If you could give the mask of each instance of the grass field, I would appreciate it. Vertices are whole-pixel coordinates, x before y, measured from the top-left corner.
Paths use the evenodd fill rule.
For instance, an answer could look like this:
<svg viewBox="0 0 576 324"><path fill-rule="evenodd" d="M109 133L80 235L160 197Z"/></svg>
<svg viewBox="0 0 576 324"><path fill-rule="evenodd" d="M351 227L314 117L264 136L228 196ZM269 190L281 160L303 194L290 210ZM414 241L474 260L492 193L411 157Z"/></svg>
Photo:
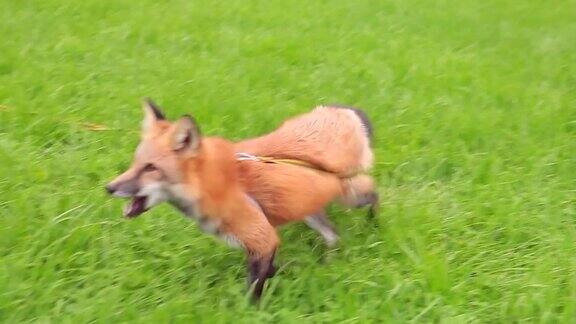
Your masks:
<svg viewBox="0 0 576 324"><path fill-rule="evenodd" d="M576 1L404 1L222 1L0 0L0 322L78 323L153 322L410 322L576 322ZM382 200L376 227L362 213L335 206L329 211L343 238L339 250L326 251L319 236L300 223L283 228L279 275L271 281L259 310L247 301L243 254L198 231L197 226L165 205L131 222L121 218L122 201L107 198L102 186L127 166L138 138L141 117L140 100L147 95L157 100L172 118L191 112L200 122L204 133L238 139L260 134L277 126L283 119L322 103L342 103L365 108L377 128L375 174Z"/></svg>

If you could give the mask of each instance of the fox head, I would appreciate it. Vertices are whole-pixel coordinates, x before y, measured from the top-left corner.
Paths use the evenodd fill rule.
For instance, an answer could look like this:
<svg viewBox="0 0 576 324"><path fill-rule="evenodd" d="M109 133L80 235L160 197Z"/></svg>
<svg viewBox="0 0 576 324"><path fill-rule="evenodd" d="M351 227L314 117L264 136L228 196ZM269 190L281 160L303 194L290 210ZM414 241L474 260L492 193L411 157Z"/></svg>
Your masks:
<svg viewBox="0 0 576 324"><path fill-rule="evenodd" d="M183 172L184 165L194 161L199 154L201 146L201 139L199 127L191 116L185 115L175 122L169 122L158 106L147 98L143 104L144 116L141 141L136 149L131 167L106 185L106 190L112 195L130 200L124 209L124 215L131 218L139 215L163 202L178 203L181 185L185 179Z"/></svg>

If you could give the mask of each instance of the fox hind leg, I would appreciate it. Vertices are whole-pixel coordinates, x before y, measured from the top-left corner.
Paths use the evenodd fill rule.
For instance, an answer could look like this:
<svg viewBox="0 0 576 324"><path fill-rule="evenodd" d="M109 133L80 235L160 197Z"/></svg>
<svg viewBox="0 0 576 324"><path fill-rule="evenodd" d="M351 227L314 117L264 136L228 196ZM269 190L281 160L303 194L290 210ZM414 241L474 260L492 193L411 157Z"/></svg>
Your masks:
<svg viewBox="0 0 576 324"><path fill-rule="evenodd" d="M369 206L368 207L368 214L367 214L369 219L374 219L378 211L379 201L379 196L377 192L370 192L365 194L364 193L363 205L362 203L359 207Z"/></svg>
<svg viewBox="0 0 576 324"><path fill-rule="evenodd" d="M328 219L325 212L322 212L309 216L305 218L305 222L308 226L321 234L325 241L326 245L330 248L334 247L337 243L339 241L339 237L336 231L334 226Z"/></svg>

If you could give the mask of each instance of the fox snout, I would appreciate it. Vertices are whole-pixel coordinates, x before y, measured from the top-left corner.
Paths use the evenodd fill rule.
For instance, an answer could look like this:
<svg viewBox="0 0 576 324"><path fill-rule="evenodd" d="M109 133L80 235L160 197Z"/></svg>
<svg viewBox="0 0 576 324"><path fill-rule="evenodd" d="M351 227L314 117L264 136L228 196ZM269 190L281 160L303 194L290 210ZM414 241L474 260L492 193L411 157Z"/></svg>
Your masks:
<svg viewBox="0 0 576 324"><path fill-rule="evenodd" d="M106 191L110 194L116 197L129 198L130 200L123 210L124 215L127 217L132 218L137 216L148 210L150 206L150 201L148 196L144 195L139 195L141 189L139 185L137 180L133 179L125 181L113 181L105 186Z"/></svg>
<svg viewBox="0 0 576 324"><path fill-rule="evenodd" d="M113 195L116 190L116 187L115 186L111 184L107 184L105 187L105 190L109 193L107 194Z"/></svg>
<svg viewBox="0 0 576 324"><path fill-rule="evenodd" d="M165 183L159 178L160 172L150 167L141 167L137 166L129 169L110 182L105 187L106 191L115 197L124 198L128 198L129 202L125 207L123 211L124 215L131 218L138 216L156 205L169 200L170 196L165 187Z"/></svg>
<svg viewBox="0 0 576 324"><path fill-rule="evenodd" d="M118 183L114 182L108 183L105 187L106 191L110 194L114 196L121 197L131 197L137 194L139 190L139 186L137 185L136 181L127 181Z"/></svg>

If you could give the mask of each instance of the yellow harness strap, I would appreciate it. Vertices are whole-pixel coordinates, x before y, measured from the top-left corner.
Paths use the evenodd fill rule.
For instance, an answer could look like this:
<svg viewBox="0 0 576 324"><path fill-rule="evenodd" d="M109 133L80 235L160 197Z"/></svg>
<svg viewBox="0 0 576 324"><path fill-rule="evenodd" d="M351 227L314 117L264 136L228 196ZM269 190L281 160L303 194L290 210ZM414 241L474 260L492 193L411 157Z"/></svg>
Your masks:
<svg viewBox="0 0 576 324"><path fill-rule="evenodd" d="M331 174L341 179L348 179L358 174L358 172L353 174L347 175L340 175L324 169L306 161L295 159L287 159L277 158L266 156L258 156L247 153L241 152L240 153L236 153L237 161L256 161L266 163L282 164L287 165L292 165L304 167L314 170Z"/></svg>
<svg viewBox="0 0 576 324"><path fill-rule="evenodd" d="M247 161L245 160L253 161L257 161L267 163L281 164L288 165L293 165L305 167L316 170L323 171L322 169L308 162L302 160L292 159L287 159L277 158L266 156L256 156L251 154L245 153L236 153L237 159L239 161Z"/></svg>

